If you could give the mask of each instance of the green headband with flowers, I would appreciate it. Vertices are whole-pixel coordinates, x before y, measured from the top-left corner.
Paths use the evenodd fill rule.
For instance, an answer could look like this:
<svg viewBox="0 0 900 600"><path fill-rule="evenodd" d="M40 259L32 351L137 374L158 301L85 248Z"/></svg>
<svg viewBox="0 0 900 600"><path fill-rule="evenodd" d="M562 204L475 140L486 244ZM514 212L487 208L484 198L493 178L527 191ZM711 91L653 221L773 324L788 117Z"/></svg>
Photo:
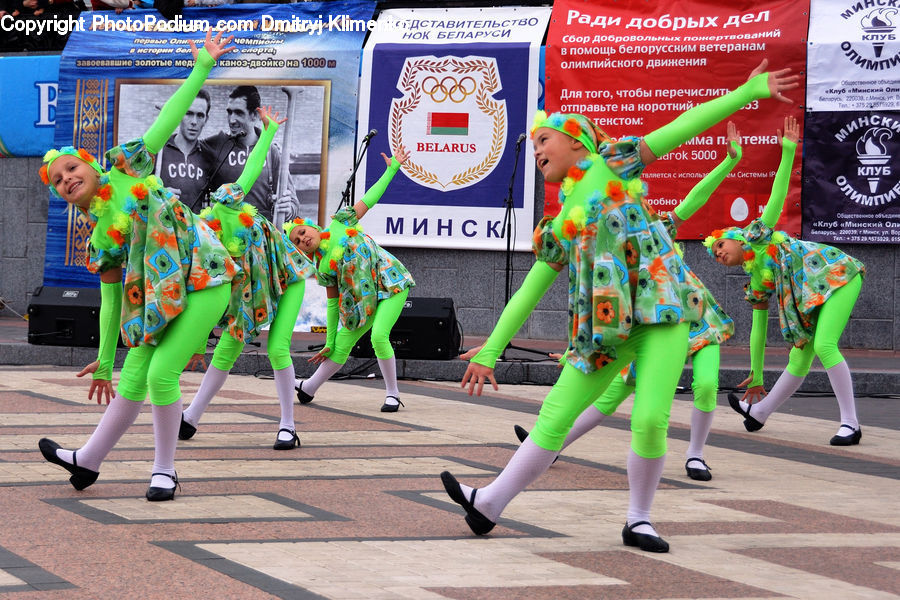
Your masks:
<svg viewBox="0 0 900 600"><path fill-rule="evenodd" d="M49 174L49 169L54 161L64 155L68 155L73 156L85 162L95 170L100 176L104 175L104 170L94 156L82 148L77 149L71 146L67 146L59 149L52 149L45 153L43 160L44 164L40 168L39 172L42 182L49 187L54 196L61 197L50 181Z"/></svg>
<svg viewBox="0 0 900 600"><path fill-rule="evenodd" d="M322 233L322 228L309 218L295 218L295 219L288 221L283 224L283 228L285 232L289 235L294 228L301 225L313 228Z"/></svg>
<svg viewBox="0 0 900 600"><path fill-rule="evenodd" d="M537 128L545 127L559 131L581 142L591 154L597 153L599 143L613 139L589 118L580 114L564 114L556 112L549 115L543 110L539 110L535 114L530 132L532 139Z"/></svg>
<svg viewBox="0 0 900 600"><path fill-rule="evenodd" d="M747 241L743 229L736 227L727 227L729 228L715 230L701 242L707 249L711 256L715 257L714 244L720 239L731 239L741 243L743 249L742 266L745 272L750 273L754 270L754 267L758 268L764 286L771 289L775 288L774 276L777 266L776 261L778 246L789 239L783 232L773 231L769 243L753 244Z"/></svg>

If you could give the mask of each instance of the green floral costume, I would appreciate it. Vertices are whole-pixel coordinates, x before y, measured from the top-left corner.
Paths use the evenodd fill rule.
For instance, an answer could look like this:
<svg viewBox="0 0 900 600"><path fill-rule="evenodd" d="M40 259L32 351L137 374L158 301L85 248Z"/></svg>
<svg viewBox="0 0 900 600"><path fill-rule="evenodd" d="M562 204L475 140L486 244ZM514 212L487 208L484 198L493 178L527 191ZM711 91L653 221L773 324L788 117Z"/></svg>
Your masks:
<svg viewBox="0 0 900 600"><path fill-rule="evenodd" d="M277 230L271 222L256 211L255 207L243 201L245 194L240 183L221 185L212 196L214 204L201 214L216 232L242 271L233 279L228 309L220 324L235 340L247 342L258 336L262 328L267 327L275 317L278 302L288 285L303 281L314 273L314 266L290 241L286 233Z"/></svg>
<svg viewBox="0 0 900 600"><path fill-rule="evenodd" d="M567 360L582 372L588 373L601 368L616 358L616 346L626 340L633 324L659 324L700 321L705 309L702 284L684 263L658 215L643 200L646 186L637 178L642 170L637 137L602 143L597 152L579 162L562 183L560 191L562 210L556 217L543 219L535 232L534 250L538 260L569 265L569 321L570 343Z"/></svg>
<svg viewBox="0 0 900 600"><path fill-rule="evenodd" d="M759 218L754 220L742 230L743 236L756 254L765 253L767 257L764 267L772 271L773 278L763 277L759 263L754 263L750 281L745 287L745 299L753 304L764 303L775 293L778 299L779 319L784 339L795 346L802 347L813 338L816 326L817 310L837 289L845 285L857 275L866 272L862 262L832 246L793 238L780 231L774 231Z"/></svg>
<svg viewBox="0 0 900 600"><path fill-rule="evenodd" d="M702 287L697 290L699 294L699 299L704 309L699 321L692 321L690 326L688 356L692 355L702 348L708 345L721 345L734 335L734 321L721 307L708 289L701 283ZM677 229L672 218L672 212L659 215L671 239L675 240L677 233ZM691 275L699 282L699 278L691 271ZM690 271L690 267L685 264L684 268ZM692 295L691 300L695 299Z"/></svg>
<svg viewBox="0 0 900 600"><path fill-rule="evenodd" d="M351 206L337 212L323 236L318 259L317 280L320 285L327 287L336 286L339 292L340 323L350 331L363 327L376 311L378 302L414 286L415 282L410 273L398 259L382 248L369 236L362 231L356 212Z"/></svg>
<svg viewBox="0 0 900 600"><path fill-rule="evenodd" d="M92 203L87 215L94 227L89 246L88 270L102 272L115 267L125 266L124 293L121 315L121 333L126 344L132 347L144 344L157 345L165 326L184 311L187 293L230 283L238 269L212 230L167 190L153 173L153 158L141 138L108 150L105 158L113 167L108 176L107 200L99 197Z"/></svg>

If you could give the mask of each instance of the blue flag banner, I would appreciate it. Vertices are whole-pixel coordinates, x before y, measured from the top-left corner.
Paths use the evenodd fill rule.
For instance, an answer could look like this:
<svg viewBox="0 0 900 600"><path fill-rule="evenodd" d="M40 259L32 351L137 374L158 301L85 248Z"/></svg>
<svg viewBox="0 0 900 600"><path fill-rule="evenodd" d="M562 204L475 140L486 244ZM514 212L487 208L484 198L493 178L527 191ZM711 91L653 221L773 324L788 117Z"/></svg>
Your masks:
<svg viewBox="0 0 900 600"><path fill-rule="evenodd" d="M364 49L360 93L360 131L377 131L355 183L358 190L372 185L386 169L381 153L390 156L404 146L412 155L392 182L384 196L366 217L365 230L385 245L440 248L505 249L507 224L517 250L530 250L534 204L534 162L527 132L541 92L539 81L540 46L550 15L550 7L506 7L502 8L398 9L382 11Z"/></svg>
<svg viewBox="0 0 900 600"><path fill-rule="evenodd" d="M157 156L156 174L194 213L202 209L217 186L236 181L262 127L255 106L270 106L289 120L279 129L262 174L246 198L275 223L300 216L323 222L328 216L326 206L338 204L343 181L352 173L360 50L372 18L375 3L367 0L286 4L242 4L200 9L188 8L174 21L161 21L157 12L131 11L118 15L110 11L90 13L73 32L60 61L55 146L81 146L99 158L112 147L143 135L167 100L191 71L193 62L189 40L201 47L208 27L234 36L235 50L222 56L176 132ZM57 197L50 198L44 284L54 286L97 286L98 279L84 268L89 229L88 221Z"/></svg>
<svg viewBox="0 0 900 600"><path fill-rule="evenodd" d="M42 156L53 143L56 114L57 85L60 57L56 55L46 56L0 56L0 106L4 106L4 117L0 124L0 157Z"/></svg>

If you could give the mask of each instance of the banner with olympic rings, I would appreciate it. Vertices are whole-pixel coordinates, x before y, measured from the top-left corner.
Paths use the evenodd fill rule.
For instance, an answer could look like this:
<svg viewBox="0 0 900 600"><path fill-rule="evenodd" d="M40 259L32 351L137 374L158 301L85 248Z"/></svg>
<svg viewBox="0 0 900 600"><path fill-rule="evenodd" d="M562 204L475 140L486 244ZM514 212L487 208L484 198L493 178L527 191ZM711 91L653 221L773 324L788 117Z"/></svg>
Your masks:
<svg viewBox="0 0 900 600"><path fill-rule="evenodd" d="M539 82L541 43L551 12L549 7L505 7L501 8L395 9L382 11L363 52L359 123L359 132L376 131L354 184L359 196L381 176L386 166L380 153L390 156L405 146L411 156L362 225L384 246L505 250L509 232L511 248L530 251L533 226L535 166L527 130L541 94Z"/></svg>

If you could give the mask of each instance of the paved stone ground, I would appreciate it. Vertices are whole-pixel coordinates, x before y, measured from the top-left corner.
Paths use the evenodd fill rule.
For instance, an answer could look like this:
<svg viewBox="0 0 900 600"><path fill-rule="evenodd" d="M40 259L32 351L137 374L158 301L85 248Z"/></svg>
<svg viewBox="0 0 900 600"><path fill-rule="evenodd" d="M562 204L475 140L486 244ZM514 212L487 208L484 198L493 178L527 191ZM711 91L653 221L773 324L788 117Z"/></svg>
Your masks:
<svg viewBox="0 0 900 600"><path fill-rule="evenodd" d="M381 381L358 379L325 383L312 404L295 407L303 448L285 452L271 450L279 420L272 379L233 375L211 406L194 439L179 443L176 465L183 485L174 502L150 503L143 498L152 464L152 428L148 407L103 464L99 481L82 493L72 489L63 470L42 460L36 441L45 435L70 448L84 443L103 411L86 398L86 385L70 367L0 367L0 508L6 518L0 532L0 597L20 599L175 598L407 599L730 598L871 599L900 598L900 450L896 398L859 398L863 435L860 446L842 449L826 445L836 428L837 408L833 397L796 397L759 432L748 434L722 397L706 455L715 477L708 484L687 480L683 468L691 406L689 396L678 395L672 409L668 465L654 505L654 523L673 548L669 554L652 555L622 545L620 535L627 503L628 401L621 414L578 442L533 486L513 500L490 536L475 539L464 522L462 512L444 493L437 474L448 468L467 483L488 483L517 448L511 425L531 426L547 387L503 385L500 392L470 399L452 382L402 381L400 390L406 406L393 416L378 412L383 396ZM185 398L192 397L202 375L188 372L181 381Z"/></svg>

